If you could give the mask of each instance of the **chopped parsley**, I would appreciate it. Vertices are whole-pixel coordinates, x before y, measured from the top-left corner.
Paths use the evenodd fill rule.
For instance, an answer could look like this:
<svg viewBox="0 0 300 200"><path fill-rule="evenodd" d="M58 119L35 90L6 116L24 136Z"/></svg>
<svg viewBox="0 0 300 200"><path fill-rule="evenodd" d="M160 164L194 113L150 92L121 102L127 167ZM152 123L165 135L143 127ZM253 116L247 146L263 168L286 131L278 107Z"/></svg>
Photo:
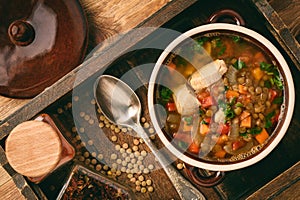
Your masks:
<svg viewBox="0 0 300 200"><path fill-rule="evenodd" d="M168 102L171 97L171 96L173 93L169 88L163 87L160 93L161 97L161 98L164 102Z"/></svg>
<svg viewBox="0 0 300 200"><path fill-rule="evenodd" d="M232 37L233 41L233 42L237 43L241 40L240 36L234 36Z"/></svg>
<svg viewBox="0 0 300 200"><path fill-rule="evenodd" d="M233 67L237 69L238 70L239 70L246 67L246 66L245 62L244 62L239 59L233 64Z"/></svg>
<svg viewBox="0 0 300 200"><path fill-rule="evenodd" d="M270 81L265 81L266 86L267 88L271 88L271 86L275 85L278 89L283 90L283 84L278 71L274 65L263 62L261 62L260 65L260 69L264 71L269 75L272 76L269 80Z"/></svg>

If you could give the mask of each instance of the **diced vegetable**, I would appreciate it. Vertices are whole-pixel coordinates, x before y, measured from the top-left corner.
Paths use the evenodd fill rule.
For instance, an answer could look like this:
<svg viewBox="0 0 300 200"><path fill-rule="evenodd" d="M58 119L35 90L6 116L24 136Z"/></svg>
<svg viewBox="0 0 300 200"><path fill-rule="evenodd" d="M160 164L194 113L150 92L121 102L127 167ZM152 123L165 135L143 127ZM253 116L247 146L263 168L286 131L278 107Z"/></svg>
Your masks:
<svg viewBox="0 0 300 200"><path fill-rule="evenodd" d="M173 102L168 102L166 105L168 111L171 112L176 111L176 104Z"/></svg>
<svg viewBox="0 0 300 200"><path fill-rule="evenodd" d="M227 90L226 94L226 98L229 99L231 99L235 97L235 98L239 97L239 93L237 91L231 90Z"/></svg>
<svg viewBox="0 0 300 200"><path fill-rule="evenodd" d="M207 108L213 105L213 100L212 96L207 96L209 97L206 97L200 101L202 108Z"/></svg>
<svg viewBox="0 0 300 200"><path fill-rule="evenodd" d="M272 102L274 102L272 101L276 98L278 94L277 94L276 90L270 89L269 90L269 101Z"/></svg>
<svg viewBox="0 0 300 200"><path fill-rule="evenodd" d="M220 158L224 158L226 155L226 151L224 150L220 150L215 153L215 157Z"/></svg>
<svg viewBox="0 0 300 200"><path fill-rule="evenodd" d="M239 93L244 94L248 94L248 88L245 86L240 84L238 87L239 87Z"/></svg>
<svg viewBox="0 0 300 200"><path fill-rule="evenodd" d="M173 73L176 68L176 64L175 64L172 62L171 61L168 65L168 68L171 73Z"/></svg>
<svg viewBox="0 0 300 200"><path fill-rule="evenodd" d="M223 135L228 135L230 128L229 124L225 123L227 124L222 124L224 125L221 124L218 129L218 132L222 134Z"/></svg>
<svg viewBox="0 0 300 200"><path fill-rule="evenodd" d="M233 65L235 68L239 70L245 67L246 67L245 61L244 63L242 60L238 59Z"/></svg>
<svg viewBox="0 0 300 200"><path fill-rule="evenodd" d="M256 140L261 144L265 142L269 136L269 135L265 128L263 128L261 132L259 134L255 135Z"/></svg>
<svg viewBox="0 0 300 200"><path fill-rule="evenodd" d="M238 140L232 143L232 150L235 151L241 148L241 147L245 146L246 143L245 142L241 140Z"/></svg>
<svg viewBox="0 0 300 200"><path fill-rule="evenodd" d="M198 145L194 142L192 142L189 147L188 150L192 153L198 154L200 150L199 145Z"/></svg>
<svg viewBox="0 0 300 200"><path fill-rule="evenodd" d="M200 126L200 134L205 135L209 132L209 126L207 124L201 123Z"/></svg>
<svg viewBox="0 0 300 200"><path fill-rule="evenodd" d="M240 120L242 120L248 117L249 115L250 117L250 113L248 111L244 110L240 116Z"/></svg>
<svg viewBox="0 0 300 200"><path fill-rule="evenodd" d="M257 80L259 80L264 76L264 72L258 67L257 67L253 69L252 72L253 77Z"/></svg>
<svg viewBox="0 0 300 200"><path fill-rule="evenodd" d="M163 101L168 102L171 97L173 93L169 88L163 87L160 94Z"/></svg>
<svg viewBox="0 0 300 200"><path fill-rule="evenodd" d="M247 117L242 120L241 119L240 127L252 128L251 127L251 116L249 116Z"/></svg>

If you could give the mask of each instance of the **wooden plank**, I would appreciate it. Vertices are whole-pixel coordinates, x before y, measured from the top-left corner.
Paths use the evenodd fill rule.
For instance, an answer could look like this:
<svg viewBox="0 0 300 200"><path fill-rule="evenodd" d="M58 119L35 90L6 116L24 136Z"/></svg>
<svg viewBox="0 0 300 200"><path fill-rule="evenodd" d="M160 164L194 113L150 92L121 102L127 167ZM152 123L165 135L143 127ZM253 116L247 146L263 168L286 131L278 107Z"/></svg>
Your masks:
<svg viewBox="0 0 300 200"><path fill-rule="evenodd" d="M17 110L23 106L30 101L28 100L30 99L14 99L2 96L0 96L0 121L6 118Z"/></svg>
<svg viewBox="0 0 300 200"><path fill-rule="evenodd" d="M1 176L0 183L0 192L1 190L2 185L3 185L7 182L12 179L11 177L1 165L0 168L0 178Z"/></svg>
<svg viewBox="0 0 300 200"><path fill-rule="evenodd" d="M1 199L10 200L17 200L15 199L22 200L26 198L21 194L20 190L16 187L16 186L13 180L11 178L9 181L4 184L0 187L0 195Z"/></svg>
<svg viewBox="0 0 300 200"><path fill-rule="evenodd" d="M264 15L266 19L270 24L271 27L270 30L274 36L281 45L289 55L298 69L300 70L300 45L298 41L296 39L294 35L292 35L287 26L284 22L281 17L266 0L252 0L255 4L256 5L258 10ZM290 13L295 13L297 17L299 10L295 10L298 8L293 6L293 10L290 10Z"/></svg>
<svg viewBox="0 0 300 200"><path fill-rule="evenodd" d="M292 0L282 1L274 0L270 0L269 2L272 7L273 7L287 26L290 31L300 44L300 22L299 24L300 18L300 1L298 0Z"/></svg>
<svg viewBox="0 0 300 200"><path fill-rule="evenodd" d="M260 199L295 199L299 198L300 194L300 162L298 162L292 167L283 173L281 174L270 182L248 197L247 200Z"/></svg>

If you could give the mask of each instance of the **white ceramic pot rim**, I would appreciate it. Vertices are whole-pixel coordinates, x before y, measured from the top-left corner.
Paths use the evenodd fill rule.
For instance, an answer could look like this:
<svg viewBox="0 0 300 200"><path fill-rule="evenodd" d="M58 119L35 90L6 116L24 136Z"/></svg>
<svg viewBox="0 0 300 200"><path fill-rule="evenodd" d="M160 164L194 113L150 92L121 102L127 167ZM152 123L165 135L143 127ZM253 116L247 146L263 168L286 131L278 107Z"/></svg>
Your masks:
<svg viewBox="0 0 300 200"><path fill-rule="evenodd" d="M200 26L192 29L186 32L181 35L168 45L159 58L155 66L150 78L148 92L148 106L151 120L156 131L159 137L168 150L174 154L178 158L190 165L204 169L215 171L227 171L234 170L246 167L258 162L268 155L277 145L281 140L285 134L288 128L293 114L295 99L295 94L293 81L291 73L289 68L284 58L275 46L268 40L264 37L258 33L247 28L236 25L223 23L214 23ZM227 31L231 31L234 33L241 33L246 35L258 41L269 50L275 57L282 68L286 79L286 85L288 85L288 102L285 102L285 105L288 105L287 113L281 128L278 134L268 146L254 156L241 162L213 164L193 159L185 155L173 146L171 144L164 134L160 128L155 112L153 108L154 102L154 96L155 82L158 75L159 70L162 64L166 58L169 54L176 46L189 37L193 36L200 33L208 31L215 31L220 31L224 30Z"/></svg>

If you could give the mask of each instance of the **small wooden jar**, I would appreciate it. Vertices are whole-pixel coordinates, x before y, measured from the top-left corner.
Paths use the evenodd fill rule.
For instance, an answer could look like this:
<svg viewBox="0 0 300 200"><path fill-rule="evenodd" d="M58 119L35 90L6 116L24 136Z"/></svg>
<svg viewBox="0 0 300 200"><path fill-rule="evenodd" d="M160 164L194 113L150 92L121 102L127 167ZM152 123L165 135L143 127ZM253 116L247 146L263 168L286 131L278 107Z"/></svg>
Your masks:
<svg viewBox="0 0 300 200"><path fill-rule="evenodd" d="M64 137L48 114L42 114L34 120L24 122L18 125L12 130L7 139L5 147L6 151L6 155L9 163L15 171L27 177L31 181L35 183L39 183L52 172L62 165L73 159L75 155L75 150Z"/></svg>

